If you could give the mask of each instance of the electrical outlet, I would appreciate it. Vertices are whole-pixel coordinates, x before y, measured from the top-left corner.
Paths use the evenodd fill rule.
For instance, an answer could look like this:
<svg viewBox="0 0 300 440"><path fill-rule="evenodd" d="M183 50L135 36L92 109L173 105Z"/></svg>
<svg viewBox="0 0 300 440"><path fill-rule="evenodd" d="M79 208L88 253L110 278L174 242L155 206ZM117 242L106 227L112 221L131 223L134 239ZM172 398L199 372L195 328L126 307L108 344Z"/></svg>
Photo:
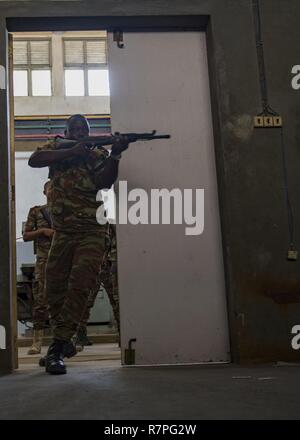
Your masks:
<svg viewBox="0 0 300 440"><path fill-rule="evenodd" d="M254 119L254 126L257 128L264 127L264 117L262 116L255 116Z"/></svg>
<svg viewBox="0 0 300 440"><path fill-rule="evenodd" d="M282 127L283 125L282 117L280 116L277 116L273 117L273 123L274 127Z"/></svg>
<svg viewBox="0 0 300 440"><path fill-rule="evenodd" d="M298 251L293 250L289 250L288 253L288 260L291 261L297 261L299 257L299 255Z"/></svg>
<svg viewBox="0 0 300 440"><path fill-rule="evenodd" d="M281 116L255 116L254 119L254 127L257 128L275 128L282 127L283 123L282 118Z"/></svg>
<svg viewBox="0 0 300 440"><path fill-rule="evenodd" d="M275 119L271 116L265 116L264 119L264 127L273 127L274 125L274 120L272 119Z"/></svg>

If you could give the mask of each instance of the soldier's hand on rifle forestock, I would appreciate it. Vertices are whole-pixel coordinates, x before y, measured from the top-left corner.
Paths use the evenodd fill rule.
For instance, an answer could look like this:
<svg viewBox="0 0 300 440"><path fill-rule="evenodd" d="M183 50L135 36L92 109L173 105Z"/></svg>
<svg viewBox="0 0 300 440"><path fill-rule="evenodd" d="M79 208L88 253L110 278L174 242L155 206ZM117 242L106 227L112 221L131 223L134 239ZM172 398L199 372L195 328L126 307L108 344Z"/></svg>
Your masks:
<svg viewBox="0 0 300 440"><path fill-rule="evenodd" d="M90 149L83 143L78 143L78 144L70 149L70 152L73 157L85 157L90 154Z"/></svg>
<svg viewBox="0 0 300 440"><path fill-rule="evenodd" d="M114 155L119 155L128 148L129 144L127 137L125 136L119 135L121 136L115 136L115 140L113 144L112 143L111 153Z"/></svg>

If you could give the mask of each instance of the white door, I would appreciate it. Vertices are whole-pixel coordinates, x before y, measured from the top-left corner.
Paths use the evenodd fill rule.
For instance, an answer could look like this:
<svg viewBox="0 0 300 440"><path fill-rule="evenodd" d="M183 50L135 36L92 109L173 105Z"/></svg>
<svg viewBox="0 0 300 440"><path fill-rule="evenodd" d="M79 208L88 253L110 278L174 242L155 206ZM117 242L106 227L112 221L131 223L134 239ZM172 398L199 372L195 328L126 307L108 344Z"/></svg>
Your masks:
<svg viewBox="0 0 300 440"><path fill-rule="evenodd" d="M186 225L117 225L118 243L118 265L120 297L122 359L130 339L137 339L134 344L136 365L180 364L210 362L226 362L230 361L228 329L217 188L205 34L199 32L153 33L129 33L124 35L125 48L119 49L109 33L108 53L109 57L112 127L115 132L148 132L155 129L158 133L171 134L171 140L165 140L133 144L120 163L119 180L128 181L128 191L138 187L150 193L151 189L205 189L205 227L202 235L188 237L185 233Z"/></svg>

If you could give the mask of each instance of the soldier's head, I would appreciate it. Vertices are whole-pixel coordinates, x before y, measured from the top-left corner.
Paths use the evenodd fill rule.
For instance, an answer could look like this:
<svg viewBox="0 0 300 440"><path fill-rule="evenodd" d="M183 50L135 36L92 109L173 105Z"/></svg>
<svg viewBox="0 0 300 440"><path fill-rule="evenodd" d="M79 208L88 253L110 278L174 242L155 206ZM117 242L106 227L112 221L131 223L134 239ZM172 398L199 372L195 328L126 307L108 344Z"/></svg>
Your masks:
<svg viewBox="0 0 300 440"><path fill-rule="evenodd" d="M44 195L48 198L48 196L50 188L51 181L47 181L44 185L44 192L43 190Z"/></svg>
<svg viewBox="0 0 300 440"><path fill-rule="evenodd" d="M66 126L65 135L68 139L76 140L89 136L90 131L90 127L88 121L83 115L77 114L72 116L67 120Z"/></svg>

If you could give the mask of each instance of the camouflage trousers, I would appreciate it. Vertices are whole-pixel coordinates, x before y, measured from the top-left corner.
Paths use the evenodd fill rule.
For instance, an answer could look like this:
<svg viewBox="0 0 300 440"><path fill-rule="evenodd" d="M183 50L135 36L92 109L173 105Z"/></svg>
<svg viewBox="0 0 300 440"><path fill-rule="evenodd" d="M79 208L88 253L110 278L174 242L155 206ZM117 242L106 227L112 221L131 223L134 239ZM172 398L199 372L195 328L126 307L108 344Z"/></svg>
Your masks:
<svg viewBox="0 0 300 440"><path fill-rule="evenodd" d="M117 269L116 264L106 259L105 258L101 265L100 270L98 274L96 288L91 290L89 295L88 302L87 306L81 318L80 326L86 326L88 322L90 315L91 310L93 306L101 286L103 286L108 296L111 305L113 310L114 316L116 320L119 333L120 331L120 325L119 302L118 288Z"/></svg>
<svg viewBox="0 0 300 440"><path fill-rule="evenodd" d="M39 330L46 328L46 322L48 319L48 309L46 293L45 284L45 279L47 259L45 258L37 257L35 268L35 276L32 289L33 297L33 305L32 309L33 319L33 325L34 329Z"/></svg>
<svg viewBox="0 0 300 440"><path fill-rule="evenodd" d="M104 254L105 240L104 229L99 227L99 230L91 232L79 232L73 233L55 232L52 243L48 259L46 274L46 289L49 306L50 318L54 338L63 341L69 341L76 332L77 328L82 316L83 311L86 309L90 292L95 289L100 265Z"/></svg>

